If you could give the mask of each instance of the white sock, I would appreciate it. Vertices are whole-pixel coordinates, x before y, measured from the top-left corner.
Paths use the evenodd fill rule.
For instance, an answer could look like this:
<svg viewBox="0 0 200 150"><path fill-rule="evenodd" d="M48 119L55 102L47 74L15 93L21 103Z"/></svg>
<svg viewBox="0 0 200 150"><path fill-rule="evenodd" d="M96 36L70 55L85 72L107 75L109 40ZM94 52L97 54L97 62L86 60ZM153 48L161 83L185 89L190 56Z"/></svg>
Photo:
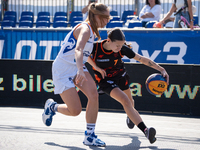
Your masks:
<svg viewBox="0 0 200 150"><path fill-rule="evenodd" d="M59 105L60 104L55 104L50 107L52 111L57 112L58 112L57 109L57 108Z"/></svg>
<svg viewBox="0 0 200 150"><path fill-rule="evenodd" d="M97 124L93 123L87 123L87 134L92 134L93 133L95 129L95 125Z"/></svg>
<svg viewBox="0 0 200 150"><path fill-rule="evenodd" d="M59 104L55 104L54 109L55 112L58 112L57 107L58 109Z"/></svg>

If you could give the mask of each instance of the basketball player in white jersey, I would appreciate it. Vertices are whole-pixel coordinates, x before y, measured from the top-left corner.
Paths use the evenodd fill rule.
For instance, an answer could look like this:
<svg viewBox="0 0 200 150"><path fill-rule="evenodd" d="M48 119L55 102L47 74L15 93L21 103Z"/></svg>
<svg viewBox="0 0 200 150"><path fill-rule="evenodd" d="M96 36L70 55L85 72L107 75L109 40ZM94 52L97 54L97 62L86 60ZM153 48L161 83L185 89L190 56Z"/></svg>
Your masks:
<svg viewBox="0 0 200 150"><path fill-rule="evenodd" d="M89 7L88 14L88 18L83 22L74 27L67 35L65 38L58 55L53 63L52 70L53 82L55 86L54 94L60 94L62 99L65 104L58 104L52 99L48 99L45 104L44 112L42 115L43 121L45 125L50 126L52 122L52 118L55 114L57 112L70 116L75 116L79 115L82 110L81 102L75 87L77 87L85 94L88 99L86 110L86 115L87 129L85 132L85 138L83 144L87 145L100 146L106 146L105 142L104 142L97 138L94 131L98 112L98 94L95 82L88 71L84 65L88 58L93 48L94 36L98 37L100 39L98 28L102 28L109 22L110 18L110 14L109 9L106 5L99 3L91 3Z"/></svg>

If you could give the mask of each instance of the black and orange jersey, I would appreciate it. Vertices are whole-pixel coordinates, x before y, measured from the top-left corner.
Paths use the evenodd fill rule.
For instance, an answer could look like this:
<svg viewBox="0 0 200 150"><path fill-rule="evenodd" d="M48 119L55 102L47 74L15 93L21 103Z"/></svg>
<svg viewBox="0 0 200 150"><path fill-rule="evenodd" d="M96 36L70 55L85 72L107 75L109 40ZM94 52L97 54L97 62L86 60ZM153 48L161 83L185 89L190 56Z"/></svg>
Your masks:
<svg viewBox="0 0 200 150"><path fill-rule="evenodd" d="M105 39L104 41L98 42L94 44L93 50L91 54L91 57L97 66L105 70L107 75L105 78L105 80L118 80L125 72L124 62L122 60L123 57L126 56L129 58L133 58L135 57L135 53L133 52L131 48L130 49L127 45L123 45L120 51L116 53L111 50L107 50L103 48L103 43L107 42L106 41ZM99 83L102 79L102 77L100 73L93 68L95 75L96 81Z"/></svg>

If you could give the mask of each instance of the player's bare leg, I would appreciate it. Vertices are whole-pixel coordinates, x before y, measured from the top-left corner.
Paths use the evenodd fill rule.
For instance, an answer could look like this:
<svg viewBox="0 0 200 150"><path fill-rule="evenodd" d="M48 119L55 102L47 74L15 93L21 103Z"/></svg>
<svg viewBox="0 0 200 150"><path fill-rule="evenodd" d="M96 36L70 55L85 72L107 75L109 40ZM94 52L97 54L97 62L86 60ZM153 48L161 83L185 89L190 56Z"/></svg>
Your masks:
<svg viewBox="0 0 200 150"><path fill-rule="evenodd" d="M133 108L132 104L128 96L122 91L118 88L115 88L111 91L110 96L119 102L123 105L125 111L129 117L133 122L133 123L137 125L141 122L142 122L142 120L140 116L135 108Z"/></svg>
<svg viewBox="0 0 200 150"><path fill-rule="evenodd" d="M131 104L132 104L128 96L122 91L117 87L118 88L114 88L110 93L110 96L115 99L119 102L121 103L124 108L125 111L129 117L133 122L133 123L137 125L139 129L143 132L150 142L151 144L155 142L156 140L155 136L156 132L156 130L155 129L151 127L152 128L147 128L143 121L138 112L135 108L133 108Z"/></svg>
<svg viewBox="0 0 200 150"><path fill-rule="evenodd" d="M88 101L86 109L86 113L87 131L85 133L85 138L83 142L83 144L87 145L98 146L106 146L105 142L104 142L97 138L97 137L94 132L94 128L96 123L98 111L99 105L98 98L98 94L95 82L94 81L89 72L85 72L85 75L88 81L83 81L85 82L81 85L83 86L77 85L76 85L86 96L88 99ZM91 130L87 128L91 128L93 130ZM93 128L92 126L93 124Z"/></svg>
<svg viewBox="0 0 200 150"><path fill-rule="evenodd" d="M82 110L82 108L81 104L80 99L76 90L76 88L71 88L67 90L60 94L61 97L65 104L60 104L57 109L57 111L65 115L71 116L75 116L79 115Z"/></svg>
<svg viewBox="0 0 200 150"><path fill-rule="evenodd" d="M130 89L125 90L123 92L127 95L129 99L132 104L132 105L134 109L134 104L135 106L134 101L132 97ZM129 117L127 115L126 122L127 126L131 129L133 129L135 125Z"/></svg>

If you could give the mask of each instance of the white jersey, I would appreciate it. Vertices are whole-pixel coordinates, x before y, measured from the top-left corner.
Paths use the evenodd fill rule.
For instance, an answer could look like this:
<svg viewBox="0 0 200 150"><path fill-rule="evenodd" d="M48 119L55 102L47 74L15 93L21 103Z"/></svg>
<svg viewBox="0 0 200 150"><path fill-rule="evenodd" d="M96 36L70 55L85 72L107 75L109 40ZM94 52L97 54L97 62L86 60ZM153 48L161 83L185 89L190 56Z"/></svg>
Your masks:
<svg viewBox="0 0 200 150"><path fill-rule="evenodd" d="M76 74L78 70L76 65L75 56L75 50L77 42L77 40L74 36L74 30L79 26L82 24L87 24L90 30L90 37L85 45L84 49L83 50L83 62L84 64L87 60L91 52L92 52L94 40L94 34L91 27L89 23L85 22L81 22L83 23L79 24L72 29L67 35L61 47L60 51L57 56L53 63L52 68L52 72L53 82L55 86L54 91L55 94L59 94L68 89L75 86L73 82L73 79ZM83 67L83 71L87 71L87 67Z"/></svg>
<svg viewBox="0 0 200 150"><path fill-rule="evenodd" d="M85 46L83 50L83 62L84 64L87 60L91 52L92 52L94 40L94 34L91 27L89 23L85 22L81 22L83 23L79 24L72 29L73 30L69 32L65 38L63 43L62 43L60 51L58 55L55 60L56 61L58 59L62 59L62 60L72 64L76 64L75 59L75 48L77 43L77 39L74 36L74 30L79 26L82 24L87 24L90 29L90 37Z"/></svg>

